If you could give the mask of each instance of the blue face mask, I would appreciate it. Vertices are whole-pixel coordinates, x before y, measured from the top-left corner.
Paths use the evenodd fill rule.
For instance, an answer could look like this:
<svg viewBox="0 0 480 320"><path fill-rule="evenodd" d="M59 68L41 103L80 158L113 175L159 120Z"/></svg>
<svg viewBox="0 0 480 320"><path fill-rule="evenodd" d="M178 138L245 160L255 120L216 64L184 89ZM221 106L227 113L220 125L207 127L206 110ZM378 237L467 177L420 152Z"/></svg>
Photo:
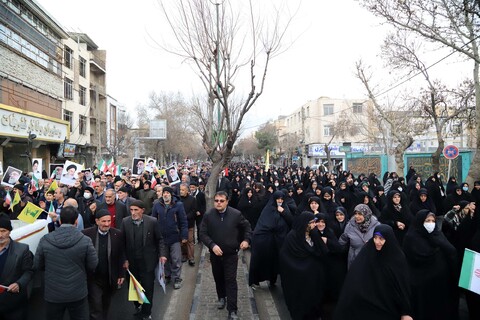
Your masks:
<svg viewBox="0 0 480 320"><path fill-rule="evenodd" d="M466 192L468 191L468 187L462 187L462 190Z"/></svg>

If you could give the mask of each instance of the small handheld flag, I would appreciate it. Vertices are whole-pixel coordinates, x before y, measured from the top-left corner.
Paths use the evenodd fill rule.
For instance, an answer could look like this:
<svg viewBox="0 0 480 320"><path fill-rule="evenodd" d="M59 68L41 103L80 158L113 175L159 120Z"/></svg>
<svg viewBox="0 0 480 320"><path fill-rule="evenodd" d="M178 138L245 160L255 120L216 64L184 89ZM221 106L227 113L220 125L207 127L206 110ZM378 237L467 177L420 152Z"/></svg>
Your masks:
<svg viewBox="0 0 480 320"><path fill-rule="evenodd" d="M22 211L17 217L18 219L27 223L33 223L43 211L44 210L30 202L28 202L24 209Z"/></svg>
<svg viewBox="0 0 480 320"><path fill-rule="evenodd" d="M141 304L145 303L150 304L150 302L147 298L144 292L145 291L143 287L141 285L136 279L131 272L127 269L128 272L130 276L129 292L128 296L128 300L131 301L136 301L140 303Z"/></svg>

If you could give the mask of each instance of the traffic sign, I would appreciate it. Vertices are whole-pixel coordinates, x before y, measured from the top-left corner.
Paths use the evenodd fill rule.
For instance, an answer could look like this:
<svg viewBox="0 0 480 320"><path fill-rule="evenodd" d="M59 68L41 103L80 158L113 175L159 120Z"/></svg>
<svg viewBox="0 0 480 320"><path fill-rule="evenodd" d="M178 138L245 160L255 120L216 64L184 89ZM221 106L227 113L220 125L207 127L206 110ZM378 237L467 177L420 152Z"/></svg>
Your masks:
<svg viewBox="0 0 480 320"><path fill-rule="evenodd" d="M443 155L444 155L446 159L452 160L458 157L459 155L459 148L454 145L447 145L443 150Z"/></svg>

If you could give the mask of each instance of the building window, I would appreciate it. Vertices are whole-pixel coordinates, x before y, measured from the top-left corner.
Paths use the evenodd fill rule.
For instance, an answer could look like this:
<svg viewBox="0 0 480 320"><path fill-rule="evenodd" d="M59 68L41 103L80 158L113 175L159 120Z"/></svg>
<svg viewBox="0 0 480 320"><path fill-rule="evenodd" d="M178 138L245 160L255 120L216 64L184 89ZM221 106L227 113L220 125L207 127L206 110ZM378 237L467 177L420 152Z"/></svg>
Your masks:
<svg viewBox="0 0 480 320"><path fill-rule="evenodd" d="M354 103L353 106L353 113L360 114L362 113L362 104L360 103Z"/></svg>
<svg viewBox="0 0 480 320"><path fill-rule="evenodd" d="M63 119L68 122L69 122L70 130L71 133L73 130L73 113L71 111L65 110L64 109L64 114Z"/></svg>
<svg viewBox="0 0 480 320"><path fill-rule="evenodd" d="M87 127L87 117L80 115L79 118L79 134L84 135L86 135Z"/></svg>
<svg viewBox="0 0 480 320"><path fill-rule="evenodd" d="M65 78L64 83L64 98L68 100L73 100L73 81L67 78Z"/></svg>
<svg viewBox="0 0 480 320"><path fill-rule="evenodd" d="M79 68L80 76L84 77L85 79L86 75L86 60L84 58L80 57L79 62Z"/></svg>
<svg viewBox="0 0 480 320"><path fill-rule="evenodd" d="M69 47L65 46L64 53L64 63L67 68L72 69L73 67L73 51Z"/></svg>
<svg viewBox="0 0 480 320"><path fill-rule="evenodd" d="M86 106L86 88L82 86L79 86L79 103L84 106Z"/></svg>
<svg viewBox="0 0 480 320"><path fill-rule="evenodd" d="M334 111L334 105L332 104L324 104L323 107L324 111L324 115L326 116L328 115L332 115Z"/></svg>
<svg viewBox="0 0 480 320"><path fill-rule="evenodd" d="M334 131L334 130L333 126L329 125L325 125L327 126L324 126L324 136L332 136Z"/></svg>

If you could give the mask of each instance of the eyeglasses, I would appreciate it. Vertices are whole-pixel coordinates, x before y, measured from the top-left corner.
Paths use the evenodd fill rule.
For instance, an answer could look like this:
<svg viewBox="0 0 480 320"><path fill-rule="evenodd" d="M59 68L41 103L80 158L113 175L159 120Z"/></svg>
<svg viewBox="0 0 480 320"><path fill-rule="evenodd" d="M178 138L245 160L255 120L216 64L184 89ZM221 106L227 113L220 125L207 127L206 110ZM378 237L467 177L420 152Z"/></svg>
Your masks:
<svg viewBox="0 0 480 320"><path fill-rule="evenodd" d="M215 199L214 202L219 203L223 203L227 201L223 199L222 199Z"/></svg>

